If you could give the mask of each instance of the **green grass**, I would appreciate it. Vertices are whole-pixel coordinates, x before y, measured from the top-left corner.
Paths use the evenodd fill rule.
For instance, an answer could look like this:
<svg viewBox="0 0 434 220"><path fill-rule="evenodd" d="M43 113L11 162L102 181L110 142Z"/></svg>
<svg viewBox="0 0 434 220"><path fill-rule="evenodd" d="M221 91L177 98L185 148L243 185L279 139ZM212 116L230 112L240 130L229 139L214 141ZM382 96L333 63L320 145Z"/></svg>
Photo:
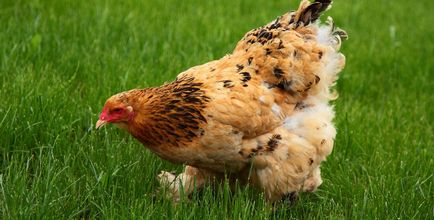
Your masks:
<svg viewBox="0 0 434 220"><path fill-rule="evenodd" d="M344 44L342 50L347 57L347 64L336 87L341 97L335 102L338 133L333 153L323 165L323 184L315 194L302 194L298 203L290 208L280 208L274 212L252 190L242 189L231 195L224 184L215 193L209 188L176 206L162 196L155 193L159 186L154 176L161 170L179 170L183 168L161 160L124 132L111 126L96 133L94 126L100 110L106 98L115 93L132 88L154 86L173 79L182 70L218 58L231 51L245 32L269 21L298 5L296 0L269 1L199 0L123 0L69 1L47 0L0 0L0 219L132 218L247 219L290 218L305 219L320 218L343 219L434 219L434 52L433 5L429 0L416 1L337 0L328 15L332 15L338 25L348 31L350 38Z"/></svg>

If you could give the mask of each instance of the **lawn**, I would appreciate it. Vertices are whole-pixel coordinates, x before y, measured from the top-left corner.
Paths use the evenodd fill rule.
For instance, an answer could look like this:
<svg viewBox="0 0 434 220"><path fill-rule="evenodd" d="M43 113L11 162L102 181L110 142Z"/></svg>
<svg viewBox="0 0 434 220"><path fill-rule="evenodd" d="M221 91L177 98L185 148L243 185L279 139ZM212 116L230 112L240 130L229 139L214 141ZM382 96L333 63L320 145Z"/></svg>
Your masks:
<svg viewBox="0 0 434 220"><path fill-rule="evenodd" d="M94 0L0 0L0 219L58 219L81 218L126 219L136 218L155 219L259 219L280 218L309 219L320 218L343 219L434 219L434 74L434 5L428 0L414 2L405 0L336 0L333 9L326 14L333 16L337 24L348 32L349 40L344 43L342 49L347 58L347 65L335 87L341 96L335 102L338 133L333 153L323 165L323 184L315 194L302 194L298 202L290 208L282 205L274 211L252 189L242 189L230 194L224 184L214 191L209 187L176 206L157 192L158 184L155 177L161 169L182 171L182 166L177 166L162 160L148 151L128 134L111 126L96 132L94 126L101 108L108 96L132 88L155 86L174 79L178 73L192 66L216 59L230 52L246 31L262 25L298 5L298 0L259 1L209 0L178 0Z"/></svg>

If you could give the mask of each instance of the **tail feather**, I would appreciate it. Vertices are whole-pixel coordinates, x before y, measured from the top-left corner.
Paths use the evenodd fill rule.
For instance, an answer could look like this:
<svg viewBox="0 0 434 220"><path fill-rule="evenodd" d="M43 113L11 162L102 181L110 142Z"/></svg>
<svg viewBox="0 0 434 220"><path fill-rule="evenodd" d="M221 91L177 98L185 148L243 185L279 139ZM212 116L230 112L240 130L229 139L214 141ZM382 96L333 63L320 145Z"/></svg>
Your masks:
<svg viewBox="0 0 434 220"><path fill-rule="evenodd" d="M329 91L330 87L336 79L337 75L344 66L345 62L344 56L338 52L342 41L348 37L345 31L335 27L331 18L329 18L326 25L322 25L318 22L316 22L324 11L328 10L331 6L333 0L316 0L312 2L306 0L302 0L298 10L286 13L270 23L264 26L248 32L235 48L234 53L241 52L248 58L247 64L255 67L265 83L270 88L278 88L287 91L290 96L297 100L305 99L308 95L324 94L325 98L332 98Z"/></svg>
<svg viewBox="0 0 434 220"><path fill-rule="evenodd" d="M327 25L323 26L323 25L320 26L317 32L317 41L322 44L331 46L337 51L338 51L341 45L342 41L343 41L349 38L348 37L347 33L343 30L335 26L332 18L328 16L326 23Z"/></svg>
<svg viewBox="0 0 434 220"><path fill-rule="evenodd" d="M295 27L296 28L300 26L305 26L317 20L324 11L328 10L331 6L332 1L330 0L316 0L315 2L311 3L307 0L303 0L300 4L299 8L296 13L294 21Z"/></svg>

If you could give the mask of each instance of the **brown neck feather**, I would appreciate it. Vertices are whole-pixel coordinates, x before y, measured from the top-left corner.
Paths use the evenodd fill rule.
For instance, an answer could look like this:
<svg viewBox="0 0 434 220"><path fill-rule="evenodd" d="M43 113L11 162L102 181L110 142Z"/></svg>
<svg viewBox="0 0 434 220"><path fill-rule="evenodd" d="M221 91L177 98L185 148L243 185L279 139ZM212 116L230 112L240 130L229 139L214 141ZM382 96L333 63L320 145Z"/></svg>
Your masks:
<svg viewBox="0 0 434 220"><path fill-rule="evenodd" d="M181 147L189 142L193 141L198 136L203 135L203 130L199 127L207 121L203 115L203 110L209 101L209 99L202 88L202 83L194 81L193 77L183 77L171 83L160 87L141 90L134 90L130 91L130 103L136 113L135 117L129 124L128 129L132 135L148 147L153 148L163 145L168 145L176 147Z"/></svg>

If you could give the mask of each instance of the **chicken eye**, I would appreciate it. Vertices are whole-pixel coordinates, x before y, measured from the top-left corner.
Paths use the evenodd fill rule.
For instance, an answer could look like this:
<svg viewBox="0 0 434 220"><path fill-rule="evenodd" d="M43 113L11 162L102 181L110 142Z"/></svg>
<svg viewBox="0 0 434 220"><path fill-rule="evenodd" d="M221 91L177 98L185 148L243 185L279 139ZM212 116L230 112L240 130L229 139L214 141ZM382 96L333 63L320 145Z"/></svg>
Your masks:
<svg viewBox="0 0 434 220"><path fill-rule="evenodd" d="M114 113L120 113L124 110L121 108L116 108L111 111Z"/></svg>

